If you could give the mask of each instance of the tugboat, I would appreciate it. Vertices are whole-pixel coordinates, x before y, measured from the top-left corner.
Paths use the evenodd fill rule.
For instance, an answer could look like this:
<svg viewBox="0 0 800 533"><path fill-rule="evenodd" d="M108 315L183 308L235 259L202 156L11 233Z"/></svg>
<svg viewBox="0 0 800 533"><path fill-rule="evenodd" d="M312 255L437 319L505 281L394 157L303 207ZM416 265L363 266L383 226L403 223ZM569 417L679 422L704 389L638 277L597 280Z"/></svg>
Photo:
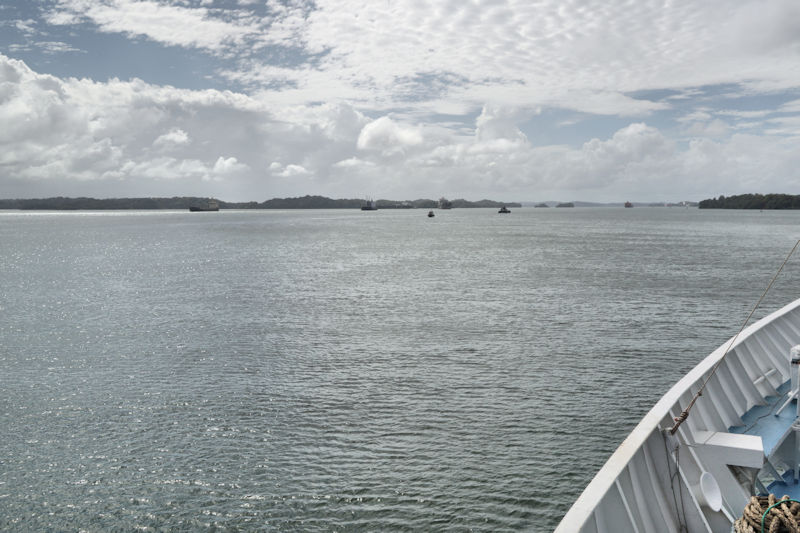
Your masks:
<svg viewBox="0 0 800 533"><path fill-rule="evenodd" d="M434 212L431 209L426 216L430 218L435 216Z"/></svg>
<svg viewBox="0 0 800 533"><path fill-rule="evenodd" d="M505 205L503 206L502 206L498 212L499 213L509 213L511 212Z"/></svg>

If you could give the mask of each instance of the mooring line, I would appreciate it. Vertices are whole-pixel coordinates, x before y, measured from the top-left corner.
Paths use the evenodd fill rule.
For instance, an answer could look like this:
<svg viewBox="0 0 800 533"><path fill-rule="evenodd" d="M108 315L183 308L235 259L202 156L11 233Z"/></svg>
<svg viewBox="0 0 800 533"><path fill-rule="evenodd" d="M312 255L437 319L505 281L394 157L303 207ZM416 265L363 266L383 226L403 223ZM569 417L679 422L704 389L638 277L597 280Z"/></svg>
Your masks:
<svg viewBox="0 0 800 533"><path fill-rule="evenodd" d="M697 400L702 394L708 382L714 375L735 342L744 329L778 277L800 243L799 238L789 253L757 302L745 320L740 329L730 341L723 354L711 370L710 374L706 377L698 391L692 398L687 407L683 410L679 416L674 418L675 423L669 430L670 435L674 435L679 427L688 417L691 409Z"/></svg>

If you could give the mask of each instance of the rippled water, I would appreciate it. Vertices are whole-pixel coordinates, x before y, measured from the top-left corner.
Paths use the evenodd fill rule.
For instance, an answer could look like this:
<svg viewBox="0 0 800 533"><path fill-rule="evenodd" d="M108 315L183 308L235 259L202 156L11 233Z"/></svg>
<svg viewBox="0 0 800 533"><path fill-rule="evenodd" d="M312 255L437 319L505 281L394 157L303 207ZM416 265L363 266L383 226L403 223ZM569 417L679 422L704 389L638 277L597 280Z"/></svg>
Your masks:
<svg viewBox="0 0 800 533"><path fill-rule="evenodd" d="M800 213L635 209L515 209L510 216L483 209L440 211L430 220L423 211L83 212L70 213L0 212L0 529L6 531L57 530L498 531L549 531L634 424L678 378L723 341L734 334L799 235ZM788 265L759 315L800 296L800 256Z"/></svg>

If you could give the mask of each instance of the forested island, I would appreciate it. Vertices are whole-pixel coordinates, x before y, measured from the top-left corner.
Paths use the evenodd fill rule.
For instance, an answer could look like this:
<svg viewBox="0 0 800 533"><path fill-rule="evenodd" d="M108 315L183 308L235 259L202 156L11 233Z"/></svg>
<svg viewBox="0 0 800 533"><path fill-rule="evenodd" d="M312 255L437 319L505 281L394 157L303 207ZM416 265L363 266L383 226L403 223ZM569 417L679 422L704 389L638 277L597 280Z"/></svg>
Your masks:
<svg viewBox="0 0 800 533"><path fill-rule="evenodd" d="M0 209L39 210L112 210L187 209L192 207L208 205L212 199L205 197L137 198L121 198L99 199L83 197L74 198L64 197L55 197L40 199L0 199ZM260 202L228 202L217 200L220 209L357 209L364 205L364 199L333 199L321 196L307 196L292 198L276 198ZM438 200L420 199L408 201L397 201L381 199L376 201L378 209L391 209L414 208L432 209L438 206ZM521 203L505 202L498 202L490 200L470 201L458 199L452 201L452 208L500 207L504 205L510 207L521 207Z"/></svg>
<svg viewBox="0 0 800 533"><path fill-rule="evenodd" d="M715 199L707 199L700 201L698 207L701 209L751 209L800 209L800 195L778 194L743 194L726 197L722 195Z"/></svg>

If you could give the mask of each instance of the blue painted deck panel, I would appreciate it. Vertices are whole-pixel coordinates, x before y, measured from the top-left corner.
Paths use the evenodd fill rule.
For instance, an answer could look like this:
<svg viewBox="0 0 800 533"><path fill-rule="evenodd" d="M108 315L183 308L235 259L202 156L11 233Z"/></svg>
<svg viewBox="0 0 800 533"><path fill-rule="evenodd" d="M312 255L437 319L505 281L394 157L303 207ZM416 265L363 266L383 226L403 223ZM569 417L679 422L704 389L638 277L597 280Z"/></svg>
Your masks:
<svg viewBox="0 0 800 533"><path fill-rule="evenodd" d="M770 456L797 417L797 400L792 401L778 416L774 414L786 400L786 394L789 390L790 382L787 381L778 388L779 396L766 397L767 405L754 407L742 416L744 426L736 426L729 428L729 432L734 433L752 435L760 435L762 438L765 456Z"/></svg>
<svg viewBox="0 0 800 533"><path fill-rule="evenodd" d="M767 488L770 493L774 494L777 498L781 498L782 496L787 495L792 499L800 500L800 483L795 483L793 480L793 471L788 471L782 475L784 481L777 481L770 484Z"/></svg>
<svg viewBox="0 0 800 533"><path fill-rule="evenodd" d="M732 427L728 431L735 433L761 436L765 455L769 458L787 433L791 430L791 426L797 418L797 399L793 400L777 417L774 413L781 407L786 400L790 385L788 381L778 388L779 396L766 397L767 405L752 407L742 418L744 425ZM767 487L768 492L780 497L787 495L792 499L800 500L800 483L795 483L793 479L794 472L790 470L782 473L782 480L770 483Z"/></svg>

